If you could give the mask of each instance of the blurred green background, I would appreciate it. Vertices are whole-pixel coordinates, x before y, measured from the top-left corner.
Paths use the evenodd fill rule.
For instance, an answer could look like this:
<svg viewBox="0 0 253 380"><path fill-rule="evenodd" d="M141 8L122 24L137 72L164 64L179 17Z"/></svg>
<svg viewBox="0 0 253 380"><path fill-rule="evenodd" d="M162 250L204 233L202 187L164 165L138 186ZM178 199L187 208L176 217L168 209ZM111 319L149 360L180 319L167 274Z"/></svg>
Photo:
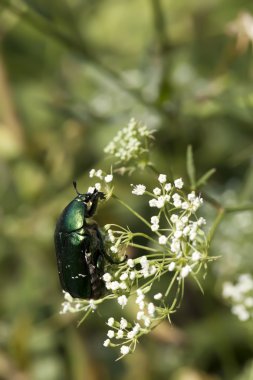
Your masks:
<svg viewBox="0 0 253 380"><path fill-rule="evenodd" d="M54 226L58 215L74 195L72 180L78 179L80 189L85 191L91 183L87 173L93 167L109 170L104 160L103 148L120 128L124 127L132 116L157 129L153 158L161 172L185 176L185 153L188 144L192 144L199 176L214 166L218 170L205 190L225 202L253 201L253 86L252 46L253 38L253 4L251 0L180 0L36 0L16 1L0 0L0 198L0 379L23 380L126 380L130 379L147 380L155 379L186 380L253 380L253 322L240 323L221 299L222 282L244 272L253 272L252 248L253 244L252 213L236 214L224 220L212 246L212 254L222 256L210 269L204 285L204 297L193 283L188 282L182 307L173 320L173 329L166 322L140 342L135 353L116 363L117 353L102 346L106 331L104 316L119 315L119 309L113 304L101 311L103 318L95 314L77 329L77 316L59 314L62 297L57 273L53 241ZM112 201L109 205L101 207L96 218L100 224L115 222L135 226L136 220ZM145 215L145 205L139 199L129 200L129 182L148 181L146 176L137 172L136 177L119 181L120 195ZM208 206L205 211L211 221L215 214Z"/></svg>

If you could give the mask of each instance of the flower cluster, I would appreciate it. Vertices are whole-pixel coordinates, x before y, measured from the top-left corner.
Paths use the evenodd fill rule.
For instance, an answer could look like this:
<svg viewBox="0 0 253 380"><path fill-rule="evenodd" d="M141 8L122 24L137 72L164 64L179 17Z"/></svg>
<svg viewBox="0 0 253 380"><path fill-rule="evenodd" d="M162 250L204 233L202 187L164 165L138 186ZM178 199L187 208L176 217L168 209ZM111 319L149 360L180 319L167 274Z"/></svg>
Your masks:
<svg viewBox="0 0 253 380"><path fill-rule="evenodd" d="M103 345L106 347L116 347L120 346L120 352L122 356L134 351L136 344L138 340L141 336L150 332L150 331L164 316L163 310L158 306L154 304L158 302L162 298L162 294L158 293L153 296L154 302L148 302L145 298L144 291L148 291L150 289L146 288L145 290L137 289L133 295L133 299L137 307L135 322L128 321L122 317L120 321L116 321L113 317L110 317L107 322L109 329L107 333L107 339L105 340Z"/></svg>
<svg viewBox="0 0 253 380"><path fill-rule="evenodd" d="M94 186L90 186L88 189L87 193L93 193L95 189L99 191L105 191L107 194L110 190L111 192L111 184L113 180L113 173L107 174L100 169L96 170L94 168L90 170L89 175L90 178L97 178L98 182L95 183Z"/></svg>
<svg viewBox="0 0 253 380"><path fill-rule="evenodd" d="M153 137L153 131L147 128L147 126L139 122L132 118L129 123L128 126L119 131L112 141L105 147L104 151L108 154L114 156L117 160L116 164L120 163L125 165L129 165L132 160L138 162L143 160L144 156L148 154L149 150L149 142Z"/></svg>
<svg viewBox="0 0 253 380"><path fill-rule="evenodd" d="M223 297L229 301L232 305L232 310L231 308L232 313L236 315L240 319L238 320L244 321L248 320L253 317L253 276L249 274L242 274L238 277L236 285L230 282L225 282L223 285Z"/></svg>
<svg viewBox="0 0 253 380"><path fill-rule="evenodd" d="M163 318L169 318L170 314L174 312L179 303L179 296L182 290L185 278L190 275L198 282L196 276L201 268L209 259L207 255L208 244L203 227L206 222L203 217L197 218L196 212L203 202L202 198L193 192L185 194L183 190L184 185L183 180L179 178L172 182L168 182L166 174L159 174L157 188L156 186L151 193L144 184L132 186L132 193L137 196L148 196L147 204L153 209L157 209L157 213L151 217L150 223L134 211L133 211L150 229L149 233L132 232L127 228L111 224L106 226L107 234L107 249L111 254L118 253L130 246L147 251L149 255L144 255L134 259L129 259L104 274L103 279L108 292L116 298L119 305L124 309L134 297L138 308L133 322L128 321L125 329L120 328L120 322L115 322L109 326L114 328L108 331L108 336L103 345L108 346L121 346L120 353L124 355L134 350L137 340L141 335L146 334ZM168 280L164 285L160 284L161 292L153 294L153 284L163 276L167 276ZM146 239L147 243L143 245L137 243L139 237ZM152 298L155 302L150 302L145 298Z"/></svg>
<svg viewBox="0 0 253 380"><path fill-rule="evenodd" d="M192 192L186 195L182 191L184 184L181 178L176 179L173 183L168 182L166 174L160 174L158 178L159 186L155 187L152 193L146 190L146 186L141 184L137 185L133 188L132 193L139 196L145 194L152 196L148 203L151 208L157 209L157 215L152 215L150 227L151 231L156 233L158 242L167 252L168 255L176 260L169 263L169 268L171 271L175 269L180 270L180 276L183 278L187 276L202 259L206 257L207 243L202 227L206 222L203 217L197 218L195 213L202 204L204 199Z"/></svg>
<svg viewBox="0 0 253 380"><path fill-rule="evenodd" d="M62 308L60 312L60 314L65 314L68 312L72 313L76 313L82 311L94 311L97 307L95 303L92 299L87 302L84 304L82 300L76 299L71 296L68 292L63 291L64 297L64 301L62 304Z"/></svg>

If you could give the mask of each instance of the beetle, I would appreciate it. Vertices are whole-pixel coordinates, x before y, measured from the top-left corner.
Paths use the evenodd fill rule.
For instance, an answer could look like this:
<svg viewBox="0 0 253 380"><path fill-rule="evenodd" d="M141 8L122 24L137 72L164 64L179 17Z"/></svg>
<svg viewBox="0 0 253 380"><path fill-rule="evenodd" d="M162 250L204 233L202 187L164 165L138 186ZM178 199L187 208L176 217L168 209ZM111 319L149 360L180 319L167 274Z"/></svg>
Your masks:
<svg viewBox="0 0 253 380"><path fill-rule="evenodd" d="M111 259L107 254L104 246L103 237L97 224L93 221L91 222L87 220L95 214L99 200L105 199L105 194L96 189L91 193L80 193L77 189L77 185L74 180L73 185L76 191L77 195L66 207L62 212L57 222L54 235L55 246L58 270L61 285L64 291L68 292L73 298L92 299L98 299L105 293L105 285L102 279L104 272L104 266L105 258L112 263Z"/></svg>

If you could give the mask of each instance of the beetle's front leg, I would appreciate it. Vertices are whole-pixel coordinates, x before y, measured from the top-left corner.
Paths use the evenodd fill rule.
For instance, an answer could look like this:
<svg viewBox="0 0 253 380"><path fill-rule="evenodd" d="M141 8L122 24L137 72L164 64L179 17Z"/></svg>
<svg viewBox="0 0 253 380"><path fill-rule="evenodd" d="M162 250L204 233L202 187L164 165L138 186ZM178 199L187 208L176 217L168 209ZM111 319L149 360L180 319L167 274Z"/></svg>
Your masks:
<svg viewBox="0 0 253 380"><path fill-rule="evenodd" d="M94 191L90 198L91 205L88 211L88 217L92 217L95 213L97 208L99 198L100 199L105 199L105 194L102 192Z"/></svg>
<svg viewBox="0 0 253 380"><path fill-rule="evenodd" d="M127 259L127 255L125 255L124 259L120 261L115 261L108 255L104 246L103 240L104 240L101 232L97 227L97 232L100 242L101 246L100 248L103 255L110 264L119 264L125 262Z"/></svg>

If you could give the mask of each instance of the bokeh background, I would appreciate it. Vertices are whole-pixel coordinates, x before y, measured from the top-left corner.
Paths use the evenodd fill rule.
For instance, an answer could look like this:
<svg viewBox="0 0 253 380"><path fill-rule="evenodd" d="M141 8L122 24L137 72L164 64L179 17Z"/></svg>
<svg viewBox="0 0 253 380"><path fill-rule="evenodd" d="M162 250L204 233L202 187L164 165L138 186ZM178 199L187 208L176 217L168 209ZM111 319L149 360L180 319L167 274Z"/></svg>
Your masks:
<svg viewBox="0 0 253 380"><path fill-rule="evenodd" d="M58 279L53 242L54 225L58 215L73 196L72 180L77 179L81 190L91 185L87 172L93 167L109 170L102 150L119 129L125 126L131 117L142 120L157 131L152 157L161 171L185 177L185 154L188 143L193 147L198 176L214 166L217 170L205 190L223 202L235 203L253 200L253 86L252 46L253 40L253 4L251 0L180 0L36 0L16 1L0 0L0 273L0 380L126 380L131 379L156 380L253 380L253 322L239 322L221 298L222 282L235 278L238 273L253 272L253 215L249 212L227 216L216 235L210 252L221 258L210 267L204 284L205 296L201 295L195 284L187 283L184 301L180 310L173 319L173 327L164 322L150 337L142 339L134 354L116 362L117 353L101 345L107 331L101 316L95 314L77 329L77 316L59 314L62 297ZM137 226L136 221L128 212L112 202L101 207L96 218L101 225L112 222ZM147 210L139 199L129 199L129 183L149 178L138 172L135 177L119 180L120 196L145 215ZM100 312L104 315L117 316L121 312L114 303ZM204 211L211 222L215 212L208 206Z"/></svg>

